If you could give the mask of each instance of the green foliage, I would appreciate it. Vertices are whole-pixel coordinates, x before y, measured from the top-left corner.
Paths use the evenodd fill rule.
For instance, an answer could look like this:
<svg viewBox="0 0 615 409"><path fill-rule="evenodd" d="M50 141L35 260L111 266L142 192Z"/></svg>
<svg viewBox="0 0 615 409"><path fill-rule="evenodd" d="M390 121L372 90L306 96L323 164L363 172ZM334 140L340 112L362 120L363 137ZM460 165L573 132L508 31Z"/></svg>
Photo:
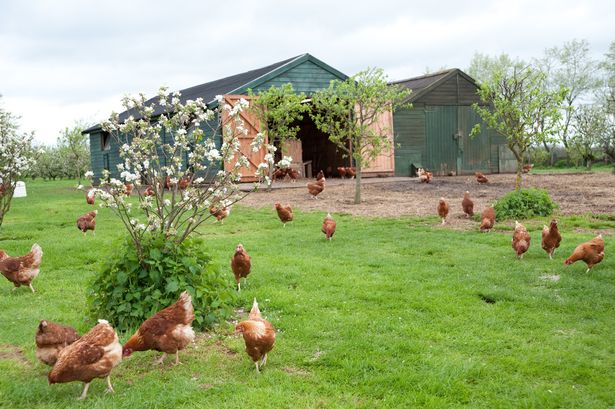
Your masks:
<svg viewBox="0 0 615 409"><path fill-rule="evenodd" d="M523 189L511 191L498 200L494 207L496 212L497 220L512 219L521 220L541 216L549 216L557 206L553 201L546 190L533 188L529 189Z"/></svg>
<svg viewBox="0 0 615 409"><path fill-rule="evenodd" d="M235 293L221 274L219 269L202 249L202 241L193 239L188 239L178 245L159 236L147 237L143 242L145 259L142 265L130 240L126 240L123 251L111 260L98 274L91 285L88 294L90 314L92 318L105 318L121 331L127 331L135 328L156 312L174 303L185 289L191 294L195 312L194 327L198 329L210 327L230 313L230 306L235 298Z"/></svg>

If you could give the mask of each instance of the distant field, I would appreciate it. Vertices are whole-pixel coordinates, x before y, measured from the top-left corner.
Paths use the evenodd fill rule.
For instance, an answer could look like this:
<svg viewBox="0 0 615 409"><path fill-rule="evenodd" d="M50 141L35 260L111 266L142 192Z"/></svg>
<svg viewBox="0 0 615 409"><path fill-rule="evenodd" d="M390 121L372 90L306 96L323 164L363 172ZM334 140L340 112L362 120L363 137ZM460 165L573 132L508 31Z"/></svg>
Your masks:
<svg viewBox="0 0 615 409"><path fill-rule="evenodd" d="M613 165L594 164L590 170L585 167L566 167L562 168L554 167L535 167L532 169L532 173L596 173L613 172Z"/></svg>
<svg viewBox="0 0 615 409"><path fill-rule="evenodd" d="M253 258L253 271L242 290L237 307L248 308L257 296L263 313L279 331L275 347L260 377L244 351L243 341L231 334L233 323L224 323L210 332L199 334L196 343L183 352L181 366L153 366L154 352L136 353L112 372L115 394L105 394L104 380L94 380L86 402L76 402L82 384L47 385L48 368L35 359L34 334L40 318L71 324L82 334L94 324L85 320L85 289L103 260L113 256L116 239L122 235L120 224L107 209L99 211L96 235L84 238L75 225L76 216L90 209L74 181L28 182L28 198L16 200L0 231L0 247L12 254L23 254L37 241L45 252L40 275L33 283L37 293L21 288L11 292L12 285L1 277L0 286L0 408L317 408L462 407L607 408L615 406L615 274L615 219L606 215L560 216L563 243L552 262L540 247L540 230L546 219L526 221L533 241L523 260L516 260L510 243L512 222L499 224L494 232L482 235L470 224L462 231L440 226L437 217L363 217L333 212L339 229L331 242L325 242L320 226L333 194L319 202L322 208L296 214L296 221L284 228L269 205L261 209L236 206L224 225L208 224L202 228L207 251L228 274L229 287L235 284L228 263L236 244L241 242ZM607 258L587 275L583 264L563 267L563 261L577 244L593 237L599 232L605 233ZM263 203L276 202L276 191L258 197ZM120 334L121 342L131 334Z"/></svg>

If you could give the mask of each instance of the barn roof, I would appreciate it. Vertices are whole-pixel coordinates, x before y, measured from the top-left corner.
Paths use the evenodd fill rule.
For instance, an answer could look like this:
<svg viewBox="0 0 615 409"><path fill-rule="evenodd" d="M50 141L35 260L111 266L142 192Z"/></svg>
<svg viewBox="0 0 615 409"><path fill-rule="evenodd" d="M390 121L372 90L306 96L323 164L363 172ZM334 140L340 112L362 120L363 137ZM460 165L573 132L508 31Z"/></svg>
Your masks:
<svg viewBox="0 0 615 409"><path fill-rule="evenodd" d="M392 85L400 85L413 91L407 101L408 102L412 102L428 93L450 78L456 75L459 75L465 78L478 88L480 87L474 79L464 72L457 68L453 68L433 73L407 79L391 82L389 83Z"/></svg>
<svg viewBox="0 0 615 409"><path fill-rule="evenodd" d="M346 75L314 57L310 53L305 53L261 68L255 69L206 83L180 90L181 95L180 99L183 104L188 100L194 100L201 97L212 109L217 106L216 96L227 94L241 94L246 93L248 89L254 88L263 83L279 75L308 60L341 79L348 78ZM128 118L131 114L137 116L133 110L121 112L119 117L120 121ZM97 124L81 132L85 134L102 129L101 124ZM163 112L163 108L159 105L155 103L153 116L159 115ZM154 97L145 102L149 105L156 102L159 97Z"/></svg>

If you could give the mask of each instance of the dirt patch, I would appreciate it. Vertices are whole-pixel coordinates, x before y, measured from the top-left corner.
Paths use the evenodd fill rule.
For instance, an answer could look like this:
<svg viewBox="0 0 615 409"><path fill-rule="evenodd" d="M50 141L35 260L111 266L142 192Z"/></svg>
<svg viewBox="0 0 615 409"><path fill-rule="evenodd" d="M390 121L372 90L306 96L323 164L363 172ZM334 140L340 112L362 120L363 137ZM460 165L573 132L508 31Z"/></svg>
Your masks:
<svg viewBox="0 0 615 409"><path fill-rule="evenodd" d="M307 376L311 373L310 372L306 370L301 368L289 367L285 367L281 369L287 373L291 375L302 376Z"/></svg>
<svg viewBox="0 0 615 409"><path fill-rule="evenodd" d="M2 344L0 347L0 360L13 360L19 362L23 364L29 364L29 362L20 348L14 345L10 344Z"/></svg>
<svg viewBox="0 0 615 409"><path fill-rule="evenodd" d="M275 189L271 192L259 191L248 196L240 204L258 208L271 207L272 213L274 202L290 203L293 208L303 211L316 211L367 216L389 217L406 216L437 216L436 208L439 197L444 197L449 203L451 210L447 221L448 228L475 228L475 222L464 218L461 207L462 193L468 190L475 205L475 211L480 213L485 206L490 205L497 199L514 188L515 174L488 174L489 184L479 185L473 176L436 177L430 184L418 183L417 178L395 178L365 179L362 191L363 202L358 205L353 205L354 191L354 180L328 179L325 191L315 200L308 195L304 181L293 184L279 184L285 188ZM567 215L576 214L615 214L615 175L608 173L582 174L524 174L523 187L532 187L546 189L559 207L557 214Z"/></svg>

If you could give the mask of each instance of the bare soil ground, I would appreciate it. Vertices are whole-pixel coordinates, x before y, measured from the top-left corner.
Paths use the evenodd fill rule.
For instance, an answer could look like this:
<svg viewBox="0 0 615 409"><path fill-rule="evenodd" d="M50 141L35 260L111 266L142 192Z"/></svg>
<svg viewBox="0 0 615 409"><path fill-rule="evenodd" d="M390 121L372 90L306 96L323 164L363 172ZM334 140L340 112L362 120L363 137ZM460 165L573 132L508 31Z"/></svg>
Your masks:
<svg viewBox="0 0 615 409"><path fill-rule="evenodd" d="M311 199L307 192L305 180L294 183L281 183L271 192L259 191L250 195L240 203L254 207L273 207L274 202L289 203L295 209L368 216L394 217L405 215L415 216L436 215L436 208L439 197L443 197L448 201L451 208L449 222L452 226L463 228L472 223L464 218L461 206L463 192L467 190L475 204L474 211L480 213L485 206L490 205L497 199L514 188L515 174L493 174L488 176L489 184L479 185L473 176L435 177L430 184L419 183L416 178L384 178L364 179L362 194L363 202L358 205L353 205L354 191L354 180L327 179L325 191L318 196L319 200ZM559 207L556 214L615 214L615 175L607 173L586 174L525 174L523 180L523 187L533 187L546 189Z"/></svg>

